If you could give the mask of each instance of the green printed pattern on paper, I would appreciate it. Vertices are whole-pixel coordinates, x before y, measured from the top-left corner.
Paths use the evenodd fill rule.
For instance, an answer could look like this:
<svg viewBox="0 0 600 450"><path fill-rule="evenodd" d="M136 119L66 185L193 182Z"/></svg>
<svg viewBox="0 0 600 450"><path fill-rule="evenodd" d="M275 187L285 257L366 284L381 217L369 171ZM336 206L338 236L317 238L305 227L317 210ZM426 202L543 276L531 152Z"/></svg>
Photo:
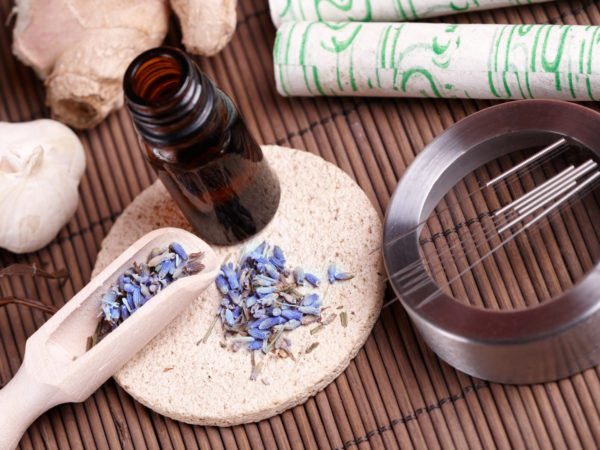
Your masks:
<svg viewBox="0 0 600 450"><path fill-rule="evenodd" d="M526 3L541 2L550 0L269 0L272 18L277 26L285 22L302 20L313 21L386 21L388 22L412 20L480 9L487 9L518 5Z"/></svg>
<svg viewBox="0 0 600 450"><path fill-rule="evenodd" d="M584 101L600 99L600 27L563 25L494 25L410 23L295 22L285 24L278 31L274 53L275 73L279 92L283 95L335 95L400 96L499 99L547 98Z"/></svg>

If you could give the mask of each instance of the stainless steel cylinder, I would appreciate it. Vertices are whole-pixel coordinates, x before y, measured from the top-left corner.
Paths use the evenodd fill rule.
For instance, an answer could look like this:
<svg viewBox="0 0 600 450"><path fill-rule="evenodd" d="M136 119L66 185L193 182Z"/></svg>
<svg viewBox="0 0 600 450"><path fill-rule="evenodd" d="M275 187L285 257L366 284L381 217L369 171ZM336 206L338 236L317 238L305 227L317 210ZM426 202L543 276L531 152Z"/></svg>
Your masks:
<svg viewBox="0 0 600 450"><path fill-rule="evenodd" d="M600 158L600 114L581 106L564 102L537 100L527 100L501 104L471 115L451 127L427 146L404 173L393 195L386 215L384 233L384 255L386 267L392 286L415 325L429 346L444 360L461 371L490 381L515 384L544 382L568 376L600 363L600 264L596 264L581 282L559 296L529 308L504 311L488 310L468 305L438 291L438 287L426 271L419 252L420 224L424 222L440 200L458 181L481 165L515 150L548 145L562 137L586 147ZM419 265L419 274L427 278L419 290L408 289L396 274L411 264Z"/></svg>

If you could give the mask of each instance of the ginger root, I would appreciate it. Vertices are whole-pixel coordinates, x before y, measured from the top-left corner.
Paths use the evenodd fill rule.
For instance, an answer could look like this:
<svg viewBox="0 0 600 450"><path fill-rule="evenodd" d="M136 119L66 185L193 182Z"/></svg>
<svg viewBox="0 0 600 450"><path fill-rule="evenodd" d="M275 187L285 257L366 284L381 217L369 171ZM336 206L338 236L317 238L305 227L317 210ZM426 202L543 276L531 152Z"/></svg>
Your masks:
<svg viewBox="0 0 600 450"><path fill-rule="evenodd" d="M112 110L123 105L122 78L128 65L139 53L161 44L167 34L169 11L167 0L16 0L15 10L17 18L14 30L13 51L19 59L34 69L40 78L44 79L47 89L46 103L50 106L53 117L76 128L90 128L101 122Z"/></svg>
<svg viewBox="0 0 600 450"><path fill-rule="evenodd" d="M171 5L179 20L181 27L183 44L188 52L209 56L216 54L229 42L235 30L236 24L236 0L171 0Z"/></svg>

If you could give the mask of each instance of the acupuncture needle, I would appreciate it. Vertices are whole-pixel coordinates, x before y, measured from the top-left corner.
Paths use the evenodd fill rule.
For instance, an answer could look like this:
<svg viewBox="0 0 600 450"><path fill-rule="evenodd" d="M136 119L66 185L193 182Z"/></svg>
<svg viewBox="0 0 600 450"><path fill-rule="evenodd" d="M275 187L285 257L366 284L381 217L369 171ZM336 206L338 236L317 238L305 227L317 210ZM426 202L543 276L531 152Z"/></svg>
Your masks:
<svg viewBox="0 0 600 450"><path fill-rule="evenodd" d="M416 307L422 306L432 299L437 294L451 285L466 273L485 259L494 253L516 237L522 232L530 228L535 229L532 225L540 225L536 223L543 218L558 212L553 210L556 206L560 207L562 205L556 204L525 225L516 232L507 237L498 245L472 263L457 275L442 285L438 286L438 289L431 294L424 300L419 303ZM571 192L560 201L569 201L569 197L579 192L579 189L588 189L590 183L597 182L600 177L600 172L596 172L577 189ZM416 291L428 283L427 277L429 273L428 271L421 279L411 285L403 286L409 289L405 294L410 294ZM382 305L382 309L390 306L400 299L397 296ZM467 254L476 250L484 243L489 241L489 239L472 248L468 249ZM445 270L443 269L436 271L431 271L432 275L441 273ZM421 265L420 268L425 270L425 266ZM391 281L387 277L384 281ZM439 267L442 263L436 263ZM420 265L423 262L419 261Z"/></svg>
<svg viewBox="0 0 600 450"><path fill-rule="evenodd" d="M505 240L490 252L470 265L467 270L471 269L480 262L521 232L531 227L545 216L550 216L566 202L570 202L573 196L585 190L589 190L589 186L597 180L599 173L597 172L563 197L559 197L573 187L573 181L597 167L597 163L589 160L576 169L569 167L533 190L511 203L506 207L521 206L518 218L501 229L500 232L504 232L511 226L522 220L534 211L546 205L551 201L559 199L553 206L547 209L517 232ZM471 237L476 245L482 234L487 238L476 246L468 252L476 250L481 245L490 239L486 234L495 231L482 226L483 230L477 237L475 232ZM418 260L399 271L400 276L407 276L402 272L413 267L423 271L422 261ZM417 276L411 285L403 286L409 288L413 287L409 292L416 290L423 284ZM426 260L434 267L443 265L441 261L432 263L430 256L436 256L441 259L442 254L435 253L435 255L425 255ZM398 298L394 298L385 304L384 308L390 305ZM456 280L456 278L442 286L440 290L449 285ZM460 241L454 246L465 243ZM428 274L421 275L426 279ZM502 213L509 208L504 207ZM451 248L444 253L451 252ZM534 196L530 194L538 194Z"/></svg>
<svg viewBox="0 0 600 450"><path fill-rule="evenodd" d="M530 222L529 222L506 242L510 241L517 234L524 230L541 218L553 211L556 206L560 206L563 202L570 199L574 195L585 188L596 179L600 172L597 172L589 178L578 187L570 191L567 195L562 198L550 208L546 210ZM415 277L402 285L403 289L409 289L409 293L420 287L420 283L428 277L427 273L422 272L424 268L421 260L414 262L420 270L422 278ZM431 270L434 274L440 272L431 268L443 265L439 262L432 263L432 258L436 256L440 258L449 252L446 250L445 252L433 255L431 253L424 258L430 266ZM473 252L492 239L490 237L480 241L477 235L477 239L474 233L471 238L476 245L466 253ZM483 260L487 255L474 262L468 269L470 269ZM399 271L390 278L394 278L394 281L403 282L394 277L403 270ZM505 242L503 241L498 248L502 247ZM491 237L499 236L500 232ZM502 233L507 229L501 229ZM464 244L462 240L459 244ZM521 221L525 216L520 218Z"/></svg>
<svg viewBox="0 0 600 450"><path fill-rule="evenodd" d="M561 138L553 143L543 148L530 157L518 164L514 167L496 177L496 178L480 185L478 189L474 190L464 197L457 200L451 204L445 207L436 213L438 215L448 211L453 207L488 188L495 186L502 180L507 182L516 177L518 178L518 172L525 173L530 172L541 165L556 153L561 152L568 148L568 142L565 138ZM425 219L406 231L395 236L383 243L383 246L388 246L410 234L423 225L429 219ZM380 250L380 248L372 251L374 252ZM516 166L519 169L514 170ZM529 168L524 170L525 166Z"/></svg>
<svg viewBox="0 0 600 450"><path fill-rule="evenodd" d="M455 277L450 280L444 285L438 287L438 289L416 305L415 307L418 308L423 306L433 299L436 294L441 291L459 278L469 270L484 259L491 255L521 233L545 217L551 212L578 192L583 189L591 183L597 180L600 176L600 172L597 172L571 191L556 203L536 217L536 218L521 227L518 231L503 239L501 243L493 248L483 256L473 263L466 269L462 271ZM420 285L413 288L408 292L409 294L421 287L422 283Z"/></svg>
<svg viewBox="0 0 600 450"><path fill-rule="evenodd" d="M492 228L482 225L482 231L473 234L472 239L478 238L482 233L485 237L490 233L494 233L497 226L502 228L497 232L500 233L521 220L528 214L538 208L551 201L562 193L569 187L573 187L577 178L597 167L597 163L589 160L576 169L566 170L560 173L560 177L553 177L550 184L547 182L539 186L545 188L538 191L535 195L531 195L536 189L516 200L506 207L513 205L522 206L528 205L528 208L524 210L517 209L517 214L521 214L511 222L505 223L500 223L494 222ZM420 268L420 261L416 261L408 265L392 276L397 280L402 281L396 277L410 277L411 273ZM436 255L441 257L455 249L461 242L459 241L447 249L446 252ZM518 202L525 197L525 202L520 203ZM429 255L425 254L427 260Z"/></svg>

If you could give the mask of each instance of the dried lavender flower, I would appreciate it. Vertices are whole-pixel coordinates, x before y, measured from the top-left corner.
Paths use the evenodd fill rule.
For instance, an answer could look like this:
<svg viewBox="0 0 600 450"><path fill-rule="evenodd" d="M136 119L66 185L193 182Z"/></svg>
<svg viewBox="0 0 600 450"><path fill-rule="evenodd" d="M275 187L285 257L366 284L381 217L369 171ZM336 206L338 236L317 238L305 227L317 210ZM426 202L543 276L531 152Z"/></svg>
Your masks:
<svg viewBox="0 0 600 450"><path fill-rule="evenodd" d="M302 268L296 268L293 273L294 274L294 278L297 285L300 286L304 285L305 276Z"/></svg>
<svg viewBox="0 0 600 450"><path fill-rule="evenodd" d="M348 280L353 278L354 276L354 275L349 273L339 272L340 273L336 273L335 278L337 280Z"/></svg>
<svg viewBox="0 0 600 450"><path fill-rule="evenodd" d="M248 344L248 349L251 350L259 350L261 349L263 345L263 341L261 340L255 339Z"/></svg>
<svg viewBox="0 0 600 450"><path fill-rule="evenodd" d="M98 329L99 335L92 338L97 343L109 332L125 320L152 297L171 283L182 277L197 273L205 268L201 262L203 253L196 253L188 255L180 244L173 242L166 248L160 249L156 248L152 250L147 259L147 263L135 263L127 269L118 277L117 281L102 298L101 302L100 323Z"/></svg>
<svg viewBox="0 0 600 450"><path fill-rule="evenodd" d="M223 295L227 295L229 291L228 285L226 280L224 276L221 274L219 274L216 279L216 284L218 289Z"/></svg>
<svg viewBox="0 0 600 450"><path fill-rule="evenodd" d="M281 315L287 319L292 319L299 320L302 318L303 314L300 312L296 310L292 309L286 309L281 311Z"/></svg>
<svg viewBox="0 0 600 450"><path fill-rule="evenodd" d="M265 353L271 351L283 332L292 330L307 322L306 317L320 318L322 301L317 294L303 294L297 289L306 281L316 287L320 282L315 275L307 274L300 268L294 269L294 282L289 281L290 270L285 267L286 261L283 250L278 246L270 246L264 241L255 248L244 251L236 265L230 262L222 265L220 273L216 280L217 287L223 296L218 312L223 328L234 335L251 337L246 347L251 351L261 350Z"/></svg>
<svg viewBox="0 0 600 450"><path fill-rule="evenodd" d="M186 252L180 244L176 242L172 242L170 246L171 250L175 252L182 260L187 260L188 256Z"/></svg>
<svg viewBox="0 0 600 450"><path fill-rule="evenodd" d="M332 284L336 282L337 281L342 281L351 279L355 276L354 275L349 273L343 272L339 272L337 271L335 263L333 263L329 266L328 271L328 279L330 284Z"/></svg>
<svg viewBox="0 0 600 450"><path fill-rule="evenodd" d="M302 306L298 308L298 311L304 314L315 315L320 315L320 309L319 307L307 306Z"/></svg>
<svg viewBox="0 0 600 450"><path fill-rule="evenodd" d="M305 273L305 278L309 283L315 287L318 287L320 283L320 280L314 275L310 273Z"/></svg>
<svg viewBox="0 0 600 450"><path fill-rule="evenodd" d="M336 272L336 267L335 263L333 263L329 266L328 271L328 279L330 284L333 284L336 280L335 276Z"/></svg>

